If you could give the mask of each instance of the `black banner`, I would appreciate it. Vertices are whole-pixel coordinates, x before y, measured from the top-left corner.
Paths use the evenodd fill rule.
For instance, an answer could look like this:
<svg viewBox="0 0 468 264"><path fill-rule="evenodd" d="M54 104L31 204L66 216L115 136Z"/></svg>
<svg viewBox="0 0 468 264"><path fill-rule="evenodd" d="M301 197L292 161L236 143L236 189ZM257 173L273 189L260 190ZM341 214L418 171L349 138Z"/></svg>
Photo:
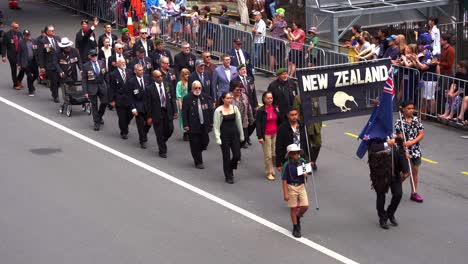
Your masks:
<svg viewBox="0 0 468 264"><path fill-rule="evenodd" d="M305 123L307 124L315 122L356 116L369 114L373 109L371 102L372 99L377 99L383 89L388 76L388 72L391 65L389 60L376 60L342 65L332 66L324 68L304 69L300 69L296 72L299 84L299 92L301 99L301 105ZM321 114L317 116L312 116L312 108L314 104L311 99L317 97L320 101L320 110Z"/></svg>

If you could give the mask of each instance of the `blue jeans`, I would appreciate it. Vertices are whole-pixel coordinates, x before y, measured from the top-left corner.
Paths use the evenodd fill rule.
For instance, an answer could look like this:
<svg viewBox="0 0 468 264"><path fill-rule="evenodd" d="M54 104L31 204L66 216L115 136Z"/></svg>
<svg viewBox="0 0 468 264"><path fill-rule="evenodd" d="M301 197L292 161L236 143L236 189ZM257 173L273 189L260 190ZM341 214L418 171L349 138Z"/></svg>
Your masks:
<svg viewBox="0 0 468 264"><path fill-rule="evenodd" d="M276 12L276 5L274 0L273 2L269 4L270 11L272 15L272 17L274 17Z"/></svg>
<svg viewBox="0 0 468 264"><path fill-rule="evenodd" d="M261 67L261 56L262 58L263 47L264 43L254 43L254 56L252 59L252 63L254 68L257 67Z"/></svg>

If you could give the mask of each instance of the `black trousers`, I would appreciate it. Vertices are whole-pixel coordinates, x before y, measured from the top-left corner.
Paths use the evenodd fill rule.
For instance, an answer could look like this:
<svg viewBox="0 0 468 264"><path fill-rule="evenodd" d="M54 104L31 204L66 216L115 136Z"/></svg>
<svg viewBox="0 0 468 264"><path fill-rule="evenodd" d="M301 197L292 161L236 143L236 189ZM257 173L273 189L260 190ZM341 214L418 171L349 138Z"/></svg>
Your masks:
<svg viewBox="0 0 468 264"><path fill-rule="evenodd" d="M11 57L8 56L8 60L10 65L12 82L13 82L13 86L17 86L18 84L22 82L24 75L24 71L25 70L21 69L18 74L17 63L17 56Z"/></svg>
<svg viewBox="0 0 468 264"><path fill-rule="evenodd" d="M132 119L133 119L133 115L131 111L131 108L127 106L122 106L116 105L116 110L118 117L118 123L120 130L120 134L123 135L127 135L129 132L129 125Z"/></svg>
<svg viewBox="0 0 468 264"><path fill-rule="evenodd" d="M59 80L59 76L58 72L51 70L46 70L46 74L47 78L50 82L50 88L51 94L54 99L59 97L58 96Z"/></svg>
<svg viewBox="0 0 468 264"><path fill-rule="evenodd" d="M240 141L238 137L221 137L222 142L221 147L223 159L223 169L226 180L233 177L233 169L237 169L237 165L239 160L240 160L241 155L240 148ZM232 159L231 156L231 151L232 153Z"/></svg>
<svg viewBox="0 0 468 264"><path fill-rule="evenodd" d="M107 99L103 98L104 94L99 91L94 95L90 95L90 99L92 111L92 114L94 123L99 123L101 120L105 112L107 104ZM98 104L98 97L99 99L99 107Z"/></svg>
<svg viewBox="0 0 468 264"><path fill-rule="evenodd" d="M157 123L153 119L153 126L156 136L158 146L159 150L159 154L162 154L167 153L167 147L166 143L170 137L171 137L174 130L173 119L169 120L167 117L167 112L163 109L162 114L163 118L159 119Z"/></svg>
<svg viewBox="0 0 468 264"><path fill-rule="evenodd" d="M139 136L139 141L140 143L147 142L147 134L149 130L152 127L147 124L147 117L146 113L139 112L135 119L136 124Z"/></svg>
<svg viewBox="0 0 468 264"><path fill-rule="evenodd" d="M189 132L189 141L191 153L194 160L195 165L201 164L203 163L202 152L208 145L209 143L209 137L208 132L198 133L193 133Z"/></svg>
<svg viewBox="0 0 468 264"><path fill-rule="evenodd" d="M385 210L385 206L386 194L385 192L376 192L377 195L376 206L379 218L384 218L394 216L394 215L401 200L402 196L402 184L400 179L395 177L394 177L391 184L390 188L391 190L392 196L390 204L387 208L387 210Z"/></svg>
<svg viewBox="0 0 468 264"><path fill-rule="evenodd" d="M38 66L35 60L33 60L28 62L28 66L26 67L25 72L27 79L27 83L29 91L29 92L33 92L35 91L34 82L38 77Z"/></svg>

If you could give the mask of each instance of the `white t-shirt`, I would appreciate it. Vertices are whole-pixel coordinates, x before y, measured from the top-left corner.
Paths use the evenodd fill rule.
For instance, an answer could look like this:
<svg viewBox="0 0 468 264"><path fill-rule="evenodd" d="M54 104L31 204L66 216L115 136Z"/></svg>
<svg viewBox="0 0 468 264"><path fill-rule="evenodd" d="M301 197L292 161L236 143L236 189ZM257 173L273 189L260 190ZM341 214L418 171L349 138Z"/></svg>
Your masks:
<svg viewBox="0 0 468 264"><path fill-rule="evenodd" d="M378 57L378 56L380 49L380 45L371 44L370 46L371 50L371 52L375 53L374 54L371 59L377 59Z"/></svg>
<svg viewBox="0 0 468 264"><path fill-rule="evenodd" d="M441 52L440 36L440 32L438 28L434 25L432 28L431 33L431 37L433 41L432 46L434 55L442 53Z"/></svg>
<svg viewBox="0 0 468 264"><path fill-rule="evenodd" d="M265 41L266 30L266 26L265 22L261 19L259 21L255 23L254 27L257 31L257 33L261 33L261 35L259 34L254 34L254 43L261 44L263 44Z"/></svg>

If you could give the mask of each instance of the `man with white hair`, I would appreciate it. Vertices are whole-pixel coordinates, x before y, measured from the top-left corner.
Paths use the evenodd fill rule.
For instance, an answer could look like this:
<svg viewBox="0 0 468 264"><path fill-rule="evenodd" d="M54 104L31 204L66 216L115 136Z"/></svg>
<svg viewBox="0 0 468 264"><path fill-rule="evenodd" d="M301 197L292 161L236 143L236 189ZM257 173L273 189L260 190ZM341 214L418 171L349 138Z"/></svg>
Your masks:
<svg viewBox="0 0 468 264"><path fill-rule="evenodd" d="M109 98L111 106L115 108L118 116L118 123L120 130L120 135L122 139L127 139L129 130L128 128L129 124L133 117L131 109L131 101L127 91L127 81L131 75L131 70L126 68L126 62L124 58L118 58L116 64L115 70L110 73L109 78Z"/></svg>
<svg viewBox="0 0 468 264"><path fill-rule="evenodd" d="M111 72L117 69L117 60L120 59L124 59L125 63L128 64L130 60L129 59L124 53L123 50L123 45L119 43L116 43L114 47L115 54L111 55L108 59L108 61L107 65L109 65L109 72Z"/></svg>

